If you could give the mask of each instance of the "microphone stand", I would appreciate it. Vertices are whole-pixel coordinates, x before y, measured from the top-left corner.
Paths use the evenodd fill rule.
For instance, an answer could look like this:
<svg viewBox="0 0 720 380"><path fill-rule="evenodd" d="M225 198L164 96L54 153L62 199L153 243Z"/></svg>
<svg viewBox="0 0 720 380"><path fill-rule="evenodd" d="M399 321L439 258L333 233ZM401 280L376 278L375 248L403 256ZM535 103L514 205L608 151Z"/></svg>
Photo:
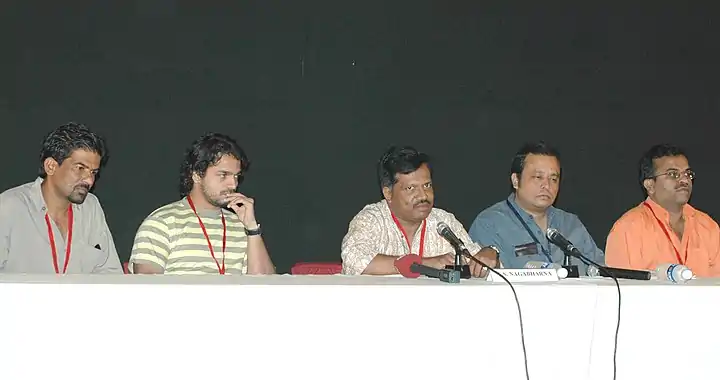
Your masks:
<svg viewBox="0 0 720 380"><path fill-rule="evenodd" d="M458 271L461 279L470 279L471 277L470 266L467 264L463 264L463 256L468 256L472 257L464 246L457 246L453 244L453 247L455 251L455 261L453 265L446 265L444 269L448 269Z"/></svg>
<svg viewBox="0 0 720 380"><path fill-rule="evenodd" d="M564 250L564 258L562 266L564 268L568 271L568 278L578 278L580 277L578 265L572 265L571 262L571 255L574 253Z"/></svg>

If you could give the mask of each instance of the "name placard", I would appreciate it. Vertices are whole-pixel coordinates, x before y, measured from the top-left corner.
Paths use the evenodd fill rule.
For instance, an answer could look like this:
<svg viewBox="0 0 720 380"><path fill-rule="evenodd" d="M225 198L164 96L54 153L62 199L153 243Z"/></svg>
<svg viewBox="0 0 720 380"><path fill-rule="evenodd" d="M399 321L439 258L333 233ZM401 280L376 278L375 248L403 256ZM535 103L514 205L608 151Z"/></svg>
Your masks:
<svg viewBox="0 0 720 380"><path fill-rule="evenodd" d="M509 281L513 283L518 282L550 282L559 281L557 269L547 268L545 269L496 269L496 271L503 275ZM487 278L487 281L492 282L497 282L506 283L503 279L491 271Z"/></svg>

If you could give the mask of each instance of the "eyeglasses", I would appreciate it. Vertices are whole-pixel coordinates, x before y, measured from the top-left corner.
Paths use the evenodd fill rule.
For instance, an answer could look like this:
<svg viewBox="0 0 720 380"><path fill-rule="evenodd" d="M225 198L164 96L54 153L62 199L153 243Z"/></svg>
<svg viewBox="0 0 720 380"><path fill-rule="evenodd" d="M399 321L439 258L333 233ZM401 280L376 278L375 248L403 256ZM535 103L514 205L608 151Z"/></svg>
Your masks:
<svg viewBox="0 0 720 380"><path fill-rule="evenodd" d="M688 169L688 170L682 172L675 170L669 170L666 172L658 174L648 178L650 179L654 179L660 176L665 175L674 180L679 180L683 177L689 178L688 180L692 181L697 177L694 171Z"/></svg>

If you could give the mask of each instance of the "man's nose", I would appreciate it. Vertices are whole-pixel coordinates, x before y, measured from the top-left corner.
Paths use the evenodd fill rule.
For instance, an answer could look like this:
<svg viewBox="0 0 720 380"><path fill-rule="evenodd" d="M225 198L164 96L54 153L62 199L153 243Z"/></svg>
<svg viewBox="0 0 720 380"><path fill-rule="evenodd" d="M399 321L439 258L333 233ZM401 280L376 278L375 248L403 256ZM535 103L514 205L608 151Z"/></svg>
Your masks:
<svg viewBox="0 0 720 380"><path fill-rule="evenodd" d="M238 178L234 176L233 176L228 179L228 186L232 191L236 191L239 183Z"/></svg>
<svg viewBox="0 0 720 380"><path fill-rule="evenodd" d="M545 178L541 180L540 185L542 189L547 189L549 188L550 180L549 178Z"/></svg>

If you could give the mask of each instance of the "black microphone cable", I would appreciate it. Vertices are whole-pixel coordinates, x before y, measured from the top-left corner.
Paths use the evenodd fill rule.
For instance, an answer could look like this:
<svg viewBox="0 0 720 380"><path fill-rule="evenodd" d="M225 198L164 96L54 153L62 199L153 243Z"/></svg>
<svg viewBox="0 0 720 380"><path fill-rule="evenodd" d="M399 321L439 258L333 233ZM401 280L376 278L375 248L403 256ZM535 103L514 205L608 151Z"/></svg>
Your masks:
<svg viewBox="0 0 720 380"><path fill-rule="evenodd" d="M597 267L600 272L604 273L606 277L611 277L614 281L616 285L618 296L618 301L617 322L614 339L613 360L613 380L616 380L617 376L617 345L621 319L621 289L617 277L603 266L596 263L584 255L568 240L563 236L554 228L549 228L546 232L546 236L548 240L559 247L570 256L576 257L588 265L593 265Z"/></svg>
<svg viewBox="0 0 720 380"><path fill-rule="evenodd" d="M618 295L618 299L617 320L615 334L614 338L613 361L613 380L616 380L617 376L617 353L618 339L620 327L621 317L621 291L619 283L617 278L612 272L607 270L604 266L600 265L588 258L581 254L577 252L573 252L571 255L576 257L588 265L592 265L598 268L599 271L604 272L607 277L611 277L614 281L616 286Z"/></svg>
<svg viewBox="0 0 720 380"><path fill-rule="evenodd" d="M524 327L521 309L516 291L514 287L510 281L503 275L497 271L474 257L465 249L462 252L463 255L487 269L498 276L506 282L510 287L513 293L515 300L517 308L519 319L521 342L523 354L525 374L527 380L530 380L529 375L527 355L524 332Z"/></svg>

